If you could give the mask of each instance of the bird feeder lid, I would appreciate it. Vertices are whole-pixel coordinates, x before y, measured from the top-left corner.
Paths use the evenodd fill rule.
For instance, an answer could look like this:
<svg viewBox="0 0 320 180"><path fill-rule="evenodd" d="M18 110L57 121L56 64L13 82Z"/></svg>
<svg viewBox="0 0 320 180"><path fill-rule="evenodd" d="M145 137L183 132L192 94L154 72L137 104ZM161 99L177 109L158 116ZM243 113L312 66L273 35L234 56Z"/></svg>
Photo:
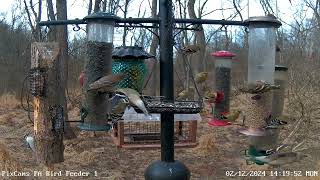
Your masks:
<svg viewBox="0 0 320 180"><path fill-rule="evenodd" d="M228 51L217 51L213 53L210 54L213 56L217 57L230 58L235 56L237 55Z"/></svg>
<svg viewBox="0 0 320 180"><path fill-rule="evenodd" d="M275 70L278 71L287 71L288 69L288 67L279 65L275 65Z"/></svg>
<svg viewBox="0 0 320 180"><path fill-rule="evenodd" d="M230 125L232 124L228 121L217 119L213 118L215 119L213 119L207 123L211 126L225 126Z"/></svg>
<svg viewBox="0 0 320 180"><path fill-rule="evenodd" d="M277 28L281 26L282 24L275 16L271 15L266 15L268 16L255 16L251 17L248 19L243 22L245 22L249 25L256 24L266 27L275 27Z"/></svg>
<svg viewBox="0 0 320 180"><path fill-rule="evenodd" d="M120 20L120 17L116 16L115 14L103 12L96 12L94 13L93 13L83 18L83 20L87 22L89 21L93 22L97 21L97 22L101 21L105 22L116 21Z"/></svg>
<svg viewBox="0 0 320 180"><path fill-rule="evenodd" d="M120 46L115 48L112 53L112 58L115 59L147 59L155 57L155 56L150 54L143 50L143 48L138 46Z"/></svg>

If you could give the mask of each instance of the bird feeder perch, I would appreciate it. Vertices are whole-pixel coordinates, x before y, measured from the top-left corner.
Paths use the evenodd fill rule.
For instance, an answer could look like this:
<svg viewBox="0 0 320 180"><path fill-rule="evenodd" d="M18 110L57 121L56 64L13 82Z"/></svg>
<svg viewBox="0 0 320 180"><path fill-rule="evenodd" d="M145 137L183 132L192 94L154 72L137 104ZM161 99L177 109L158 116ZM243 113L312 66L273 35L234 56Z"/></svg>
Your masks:
<svg viewBox="0 0 320 180"><path fill-rule="evenodd" d="M111 74L111 68L114 30L115 22L120 18L110 13L97 12L87 16L83 20L87 22L87 58L85 67L84 90L85 99L83 103L83 106L87 113L86 117L84 118L84 122L80 122L78 126L81 130L94 131L106 131L110 129L110 126L107 122L107 110L109 105L106 99L107 94L103 93L99 93L96 91L88 91L89 85L100 78L106 75Z"/></svg>
<svg viewBox="0 0 320 180"><path fill-rule="evenodd" d="M126 78L125 78L119 82L118 87L121 88L131 88L136 90L139 92L141 92L143 88L144 82L145 77L147 72L147 68L144 62L145 59L149 59L155 56L149 54L142 49L142 47L134 46L120 46L122 47L117 47L113 52L112 56L113 60L112 68L112 72L116 74L117 73L124 73L126 74Z"/></svg>
<svg viewBox="0 0 320 180"><path fill-rule="evenodd" d="M287 74L288 69L286 66L282 66L276 65L275 68L274 78L274 82L276 85L280 85L280 89L274 90L273 94L272 109L272 115L273 117L277 117L281 116L283 111L284 105L285 90L287 86L288 80L288 72Z"/></svg>
<svg viewBox="0 0 320 180"><path fill-rule="evenodd" d="M258 81L269 84L274 84L273 74L274 75L275 60L276 38L276 28L280 27L281 23L276 19L270 16L258 16L256 17L252 17L245 21L248 23L249 31L249 45L248 68L248 84L257 84ZM246 124L251 129L245 129L239 132L249 135L257 136L266 135L266 133L260 128L264 128L266 125L267 118L270 117L272 109L272 91L269 90L264 92L251 93L247 95L248 99L246 117ZM254 132L259 131L261 132Z"/></svg>
<svg viewBox="0 0 320 180"><path fill-rule="evenodd" d="M215 103L214 112L214 120L209 122L210 125L217 126L223 126L231 124L227 122L218 122L220 121L224 121L219 117L221 117L221 113L225 112L229 112L230 106L230 86L231 80L230 82L231 77L232 59L236 55L228 51L218 51L211 54L211 55L215 57L216 61L215 62L215 90L224 94L224 98L221 102Z"/></svg>

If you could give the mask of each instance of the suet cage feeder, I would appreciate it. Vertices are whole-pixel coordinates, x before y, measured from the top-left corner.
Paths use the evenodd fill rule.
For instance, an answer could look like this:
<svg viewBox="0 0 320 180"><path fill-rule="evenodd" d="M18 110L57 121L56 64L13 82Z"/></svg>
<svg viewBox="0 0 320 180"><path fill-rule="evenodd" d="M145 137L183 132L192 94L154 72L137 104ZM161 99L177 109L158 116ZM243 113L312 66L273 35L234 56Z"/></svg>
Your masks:
<svg viewBox="0 0 320 180"><path fill-rule="evenodd" d="M84 89L85 99L83 103L83 107L87 112L86 117L80 117L84 121L77 124L78 128L82 130L91 131L106 131L110 130L111 126L107 123L107 110L109 105L106 99L106 94L101 94L97 92L88 92L87 90L90 84L102 77L106 75L111 73L112 54L113 44L113 39L115 22L121 18L109 13L99 12L87 16L83 20L87 22L87 59L85 67Z"/></svg>
<svg viewBox="0 0 320 180"><path fill-rule="evenodd" d="M276 118L277 117L281 116L283 112L285 95L285 90L287 86L288 80L288 68L285 66L276 65L275 67L274 80L275 85L280 85L280 89L274 90L273 92L272 111L272 116Z"/></svg>
<svg viewBox="0 0 320 180"><path fill-rule="evenodd" d="M160 148L160 132L161 128L160 119L161 114L152 114L151 119L146 119L146 116L144 114L136 113L134 109L132 108L126 110L121 120L115 122L111 135L115 144L120 148L137 149L156 148ZM201 120L201 116L198 114L174 114L174 143L175 147L195 147L197 144L196 139L197 125L197 121Z"/></svg>
<svg viewBox="0 0 320 180"><path fill-rule="evenodd" d="M116 47L113 52L112 57L113 58L112 71L114 74L121 73L125 73L126 77L118 83L118 87L121 88L130 88L134 89L139 92L142 92L145 77L147 72L147 68L145 64L144 60L147 59L154 57L143 50L142 47L134 46L122 46L120 47Z"/></svg>
<svg viewBox="0 0 320 180"><path fill-rule="evenodd" d="M33 96L37 97L41 97L45 96L45 94L46 88L45 90L46 85L47 81L46 83L47 76L46 69L44 68L31 68L29 74L29 84L30 92Z"/></svg>
<svg viewBox="0 0 320 180"><path fill-rule="evenodd" d="M215 90L223 93L224 95L224 99L220 102L215 103L214 110L214 119L212 119L209 123L209 125L214 126L226 126L232 124L221 119L221 113L225 112L229 112L230 106L230 89L231 77L232 61L235 54L228 51L218 51L210 54L215 57Z"/></svg>
<svg viewBox="0 0 320 180"><path fill-rule="evenodd" d="M268 16L259 16L255 17L252 17L245 21L248 23L249 31L249 44L248 67L248 84L255 84L260 81L274 85L274 81L273 77L275 69L275 60L276 38L276 28L280 27L281 23L276 19L272 17ZM246 124L252 129L242 129L241 132L247 135L249 134L256 135L267 134L259 131L266 126L266 119L270 116L272 109L272 91L269 91L261 93L251 94L247 94L247 101Z"/></svg>

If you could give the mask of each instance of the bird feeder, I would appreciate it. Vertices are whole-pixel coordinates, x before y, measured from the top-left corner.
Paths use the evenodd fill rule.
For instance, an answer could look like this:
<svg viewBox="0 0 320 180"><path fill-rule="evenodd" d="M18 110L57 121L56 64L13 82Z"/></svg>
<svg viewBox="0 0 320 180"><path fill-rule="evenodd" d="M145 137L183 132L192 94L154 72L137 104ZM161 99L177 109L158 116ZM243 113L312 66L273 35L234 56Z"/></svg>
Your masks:
<svg viewBox="0 0 320 180"><path fill-rule="evenodd" d="M220 117L221 117L221 113L225 112L229 112L230 106L230 99L229 101L230 93L230 86L231 80L230 82L231 77L232 59L236 55L228 51L218 51L211 54L211 55L215 57L216 61L215 62L215 90L224 94L224 98L221 102L217 102L215 103L214 114L214 120L209 122L210 125L217 126L225 126L231 124L227 122L223 122Z"/></svg>
<svg viewBox="0 0 320 180"><path fill-rule="evenodd" d="M147 72L147 68L144 62L145 59L149 59L155 56L149 54L142 49L142 47L134 46L120 46L122 47L117 47L113 52L112 56L113 60L112 67L112 72L115 73L125 73L126 77L118 83L118 87L123 88L131 88L136 90L139 92L141 92L143 88L144 82L145 77Z"/></svg>
<svg viewBox="0 0 320 180"><path fill-rule="evenodd" d="M87 58L85 67L84 90L85 99L83 103L83 107L86 112L86 117L84 118L84 122L79 123L78 127L83 130L94 131L105 131L110 129L110 125L107 124L107 113L108 105L105 93L99 93L96 91L87 91L90 84L102 77L106 75L111 74L111 69L113 42L113 38L115 22L120 18L114 15L109 13L98 12L87 16L83 20L87 22Z"/></svg>
<svg viewBox="0 0 320 180"><path fill-rule="evenodd" d="M248 68L248 84L255 84L259 81L270 84L274 83L273 75L274 75L275 60L276 38L276 28L280 27L281 23L276 19L270 16L259 16L255 17L252 17L245 21L248 23L249 31L249 45ZM248 99L246 117L246 122L250 129L246 130L241 130L242 133L249 135L266 135L265 133L259 132L254 132L266 126L266 120L270 116L272 108L272 93L269 89L268 91L261 93L252 93L247 95Z"/></svg>
<svg viewBox="0 0 320 180"><path fill-rule="evenodd" d="M278 117L282 115L284 104L285 88L286 90L288 79L288 72L287 74L288 69L286 66L282 66L276 65L275 68L274 78L274 82L276 85L280 85L280 89L274 90L273 95L272 109L272 113L273 117Z"/></svg>

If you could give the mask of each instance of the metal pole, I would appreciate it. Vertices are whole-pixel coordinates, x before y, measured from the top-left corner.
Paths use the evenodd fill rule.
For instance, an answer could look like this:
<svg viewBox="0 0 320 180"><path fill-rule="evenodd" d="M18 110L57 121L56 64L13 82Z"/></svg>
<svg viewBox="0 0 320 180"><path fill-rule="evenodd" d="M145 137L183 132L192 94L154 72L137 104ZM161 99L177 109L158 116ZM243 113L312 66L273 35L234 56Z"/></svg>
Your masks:
<svg viewBox="0 0 320 180"><path fill-rule="evenodd" d="M173 34L172 36L173 28L173 19L172 4L172 0L160 0L159 7L159 12L161 21L160 22L160 57L160 95L165 97L166 100L173 101L174 99L174 93L173 70ZM161 161L172 162L174 161L174 144L173 140L174 132L174 114L166 112L161 114Z"/></svg>

